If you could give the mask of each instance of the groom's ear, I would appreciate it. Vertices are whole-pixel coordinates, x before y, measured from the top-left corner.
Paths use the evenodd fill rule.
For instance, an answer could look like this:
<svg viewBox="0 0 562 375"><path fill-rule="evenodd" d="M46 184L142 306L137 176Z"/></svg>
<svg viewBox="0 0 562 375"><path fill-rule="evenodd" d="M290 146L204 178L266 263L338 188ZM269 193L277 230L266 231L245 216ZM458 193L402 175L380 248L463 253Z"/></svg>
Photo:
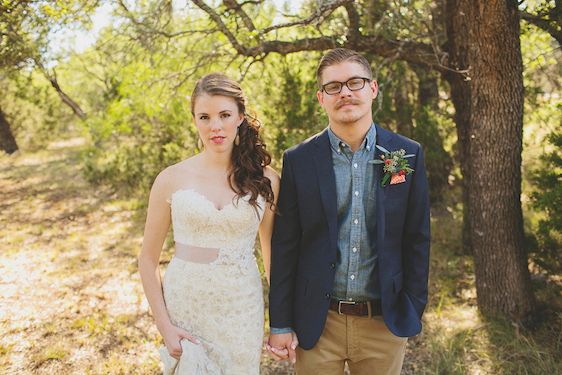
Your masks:
<svg viewBox="0 0 562 375"><path fill-rule="evenodd" d="M318 90L316 94L318 100L320 105L323 106L323 102L324 98L322 92L323 91Z"/></svg>
<svg viewBox="0 0 562 375"><path fill-rule="evenodd" d="M377 96L379 91L378 90L378 84L376 80L374 79L373 79L370 84L371 90L372 88L373 96L373 100L376 99Z"/></svg>

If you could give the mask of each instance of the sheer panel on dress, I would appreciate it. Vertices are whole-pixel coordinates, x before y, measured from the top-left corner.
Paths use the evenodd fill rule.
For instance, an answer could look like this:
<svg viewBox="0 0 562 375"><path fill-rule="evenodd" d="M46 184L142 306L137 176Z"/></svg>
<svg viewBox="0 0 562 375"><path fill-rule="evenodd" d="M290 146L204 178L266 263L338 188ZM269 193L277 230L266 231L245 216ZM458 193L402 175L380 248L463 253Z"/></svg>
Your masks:
<svg viewBox="0 0 562 375"><path fill-rule="evenodd" d="M215 248L211 248L199 247L176 242L176 251L175 256L181 259L189 262L200 263L211 263L215 261L218 257L219 253L219 249Z"/></svg>

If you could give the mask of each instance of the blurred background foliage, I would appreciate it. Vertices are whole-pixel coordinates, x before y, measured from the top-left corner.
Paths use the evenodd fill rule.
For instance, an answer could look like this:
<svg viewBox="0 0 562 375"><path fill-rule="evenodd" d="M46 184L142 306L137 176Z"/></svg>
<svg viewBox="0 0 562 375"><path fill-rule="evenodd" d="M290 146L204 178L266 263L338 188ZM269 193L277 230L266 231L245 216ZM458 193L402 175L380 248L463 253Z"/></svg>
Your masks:
<svg viewBox="0 0 562 375"><path fill-rule="evenodd" d="M0 24L7 37L1 38L0 107L21 150L36 150L56 139L80 136L88 141L82 153L83 171L91 182L108 184L118 190L142 196L146 194L156 174L163 168L197 152L197 137L191 118L189 96L197 79L208 72L221 71L241 81L249 102L249 107L263 123L263 134L274 157L273 165L279 170L282 151L324 128L328 120L317 103L315 71L320 52L302 52L288 55L268 54L264 60L240 58L222 33L197 33L196 30L213 30L207 15L194 6L173 1L105 2L76 0L72 1L3 2ZM529 249L538 266L547 271L555 258L552 272L560 270L560 211L555 202L560 202L560 177L559 148L561 65L562 55L559 47L548 33L532 25L522 23L521 37L525 88L523 175L523 200ZM446 205L453 209L459 204L459 158L452 106L446 82L434 72L399 60L368 56L381 90L374 107L375 122L418 141L425 147L432 203ZM383 35L398 35L403 38L444 38L439 34L430 34L440 28L428 23L428 13L436 14L432 2L419 0L394 8L387 1L374 1L363 4L367 25ZM281 22L280 12L306 14L315 8L315 2L303 1L297 10L289 3L264 1L261 6L247 9L256 27L262 28ZM105 5L103 17L111 19L92 42L74 50L68 46L54 48L54 43L62 43L54 37L64 29L91 30L96 10ZM60 100L50 81L54 76L61 89L86 114L80 119ZM344 13L337 9L322 27L336 32L346 22ZM237 39L242 41L256 37L244 28L228 25L238 30ZM322 32L309 26L282 30L287 33ZM224 15L230 11L217 2L216 7ZM526 5L539 9L542 3L535 1Z"/></svg>
<svg viewBox="0 0 562 375"><path fill-rule="evenodd" d="M284 55L273 53L251 58L242 57L206 14L189 2L168 0L114 1L75 0L71 1L0 1L0 120L4 119L21 153L34 152L57 140L80 138L85 141L80 153L81 171L91 184L110 188L118 195L135 197L144 203L153 180L161 169L197 153L197 135L190 113L190 95L196 80L209 72L223 72L240 81L247 97L249 112L255 114L263 124L263 135L273 156L273 166L280 172L282 152L326 127L327 119L316 98L316 66L322 52L306 51ZM522 205L528 254L534 280L554 280L554 295L560 297L560 276L562 272L562 89L562 52L554 33L522 20L520 37L525 91L522 166ZM427 68L397 59L366 54L381 89L373 108L375 123L421 142L425 152L433 213L446 212L458 222L462 216L462 183L460 152L449 85L441 75ZM445 42L441 14L436 2L427 0L393 1L358 1L364 25L378 35L439 45ZM297 7L289 1L266 1L257 6L244 8L258 30L313 13L321 2L301 1ZM346 38L347 14L340 8L315 23L276 31L286 38L330 34ZM448 250L448 263L440 268L455 281L466 271L458 226L445 223L433 229L438 241L447 238L457 241ZM226 16L234 10L224 5L231 2L209 1L239 41L249 43L263 37ZM561 14L559 1L522 1L520 7L536 14ZM105 18L104 27L90 39L83 37L93 30L100 17ZM72 45L73 30L83 36ZM1 132L0 143L8 140ZM554 350L560 352L559 338Z"/></svg>

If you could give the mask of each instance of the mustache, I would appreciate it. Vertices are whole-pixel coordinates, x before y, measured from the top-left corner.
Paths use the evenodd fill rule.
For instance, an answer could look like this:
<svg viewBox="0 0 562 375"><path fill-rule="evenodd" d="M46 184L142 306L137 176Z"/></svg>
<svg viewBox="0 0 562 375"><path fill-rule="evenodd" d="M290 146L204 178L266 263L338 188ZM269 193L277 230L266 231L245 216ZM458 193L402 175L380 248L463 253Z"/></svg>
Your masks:
<svg viewBox="0 0 562 375"><path fill-rule="evenodd" d="M350 99L343 99L335 103L337 104L335 105L336 109L338 109L345 105L351 104L354 105L358 105L362 103L361 101L357 99L352 98Z"/></svg>

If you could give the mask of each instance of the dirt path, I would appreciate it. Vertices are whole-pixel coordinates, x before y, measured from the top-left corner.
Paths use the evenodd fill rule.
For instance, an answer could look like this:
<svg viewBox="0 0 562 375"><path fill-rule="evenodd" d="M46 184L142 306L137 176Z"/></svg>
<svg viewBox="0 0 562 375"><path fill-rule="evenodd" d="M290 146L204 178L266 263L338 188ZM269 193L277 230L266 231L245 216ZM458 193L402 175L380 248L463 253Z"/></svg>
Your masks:
<svg viewBox="0 0 562 375"><path fill-rule="evenodd" d="M17 374L155 374L160 372L157 348L161 343L142 293L136 263L136 256L142 240L142 219L135 209L137 202L116 197L106 189L92 187L82 178L79 167L80 139L53 144L46 150L36 153L0 158L0 373ZM267 374L290 374L286 366L274 365L264 357L262 373Z"/></svg>
<svg viewBox="0 0 562 375"><path fill-rule="evenodd" d="M80 147L79 139L53 145L47 150L32 154L0 159L0 323L3 334L0 342L1 366L9 373L35 374L106 373L131 373L131 365L135 365L135 373L156 373L158 366L155 354L155 343L151 338L156 336L142 299L135 262L135 255L140 242L139 229L133 224L134 202L116 199L107 191L89 186L81 177L78 160Z"/></svg>

